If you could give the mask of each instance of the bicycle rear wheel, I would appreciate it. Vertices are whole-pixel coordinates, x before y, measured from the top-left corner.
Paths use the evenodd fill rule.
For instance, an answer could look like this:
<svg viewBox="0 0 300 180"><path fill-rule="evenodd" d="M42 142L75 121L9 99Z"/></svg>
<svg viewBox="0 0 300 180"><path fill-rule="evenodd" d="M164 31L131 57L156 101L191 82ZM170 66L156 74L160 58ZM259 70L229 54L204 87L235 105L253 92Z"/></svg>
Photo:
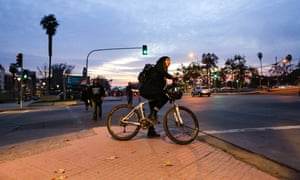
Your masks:
<svg viewBox="0 0 300 180"><path fill-rule="evenodd" d="M183 121L183 124L180 124L175 120L179 118L178 117L175 107L170 108L166 113L164 117L164 119L163 126L167 136L170 139L174 142L178 144L184 145L190 143L197 138L199 131L199 124L197 119L195 115L192 111L187 108L183 106L179 106L179 117L180 115Z"/></svg>
<svg viewBox="0 0 300 180"><path fill-rule="evenodd" d="M126 104L122 104L115 106L109 113L107 119L107 128L112 137L118 140L129 140L135 136L139 132L140 126L133 123L137 123L140 118L140 117L138 112L134 112L133 114L129 116L125 122L121 122L121 118L122 119L130 113L133 109L132 105Z"/></svg>

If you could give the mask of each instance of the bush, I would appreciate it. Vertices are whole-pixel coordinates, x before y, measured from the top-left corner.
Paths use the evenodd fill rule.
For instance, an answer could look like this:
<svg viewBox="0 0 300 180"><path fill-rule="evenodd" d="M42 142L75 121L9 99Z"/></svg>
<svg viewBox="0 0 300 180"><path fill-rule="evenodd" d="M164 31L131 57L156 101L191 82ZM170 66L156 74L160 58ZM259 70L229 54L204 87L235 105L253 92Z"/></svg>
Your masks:
<svg viewBox="0 0 300 180"><path fill-rule="evenodd" d="M9 92L4 92L6 93L0 93L0 103L11 102L15 102L16 100L16 98L14 98L13 94Z"/></svg>

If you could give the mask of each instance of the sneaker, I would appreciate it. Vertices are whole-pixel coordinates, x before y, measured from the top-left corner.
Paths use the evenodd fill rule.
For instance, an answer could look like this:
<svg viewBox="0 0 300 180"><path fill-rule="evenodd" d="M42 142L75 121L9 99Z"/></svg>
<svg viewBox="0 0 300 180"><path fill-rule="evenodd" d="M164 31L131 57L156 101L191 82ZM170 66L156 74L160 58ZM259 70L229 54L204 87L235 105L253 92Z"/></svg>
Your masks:
<svg viewBox="0 0 300 180"><path fill-rule="evenodd" d="M153 126L150 126L148 130L148 135L147 133L148 138L151 138L160 137L160 134L156 133L156 132Z"/></svg>
<svg viewBox="0 0 300 180"><path fill-rule="evenodd" d="M160 134L159 134L154 131L155 132L149 131L147 135L149 139L150 138L153 138L160 137Z"/></svg>

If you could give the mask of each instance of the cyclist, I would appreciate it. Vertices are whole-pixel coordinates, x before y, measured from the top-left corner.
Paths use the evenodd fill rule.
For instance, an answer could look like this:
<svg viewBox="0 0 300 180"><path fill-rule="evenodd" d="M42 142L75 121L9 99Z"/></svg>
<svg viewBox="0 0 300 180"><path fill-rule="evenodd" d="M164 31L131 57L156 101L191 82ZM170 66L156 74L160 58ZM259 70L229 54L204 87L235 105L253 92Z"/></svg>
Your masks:
<svg viewBox="0 0 300 180"><path fill-rule="evenodd" d="M157 120L157 113L160 109L162 107L167 103L169 99L168 98L164 92L164 88L166 84L166 79L175 79L175 77L174 77L168 73L168 68L170 64L170 57L166 56L161 56L157 61L153 69L149 75L149 76L148 80L141 85L140 90L141 96L147 99L151 99L151 102L149 103L150 109L150 113L148 117L152 124L157 124L161 123ZM155 129L153 125L149 127L148 132L148 137L157 137L161 136L155 131Z"/></svg>

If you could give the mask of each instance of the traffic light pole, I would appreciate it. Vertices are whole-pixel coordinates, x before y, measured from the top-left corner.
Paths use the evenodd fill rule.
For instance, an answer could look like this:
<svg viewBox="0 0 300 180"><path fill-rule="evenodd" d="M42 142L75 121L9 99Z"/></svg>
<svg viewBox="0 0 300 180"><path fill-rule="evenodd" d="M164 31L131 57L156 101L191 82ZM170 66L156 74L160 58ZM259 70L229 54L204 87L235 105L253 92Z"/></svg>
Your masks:
<svg viewBox="0 0 300 180"><path fill-rule="evenodd" d="M23 86L22 88L23 80L23 76L22 78L23 73L23 69L21 66L21 75L19 83L19 99L20 109L24 108L23 107Z"/></svg>
<svg viewBox="0 0 300 180"><path fill-rule="evenodd" d="M144 47L146 45L143 45L143 47L133 47L117 48L111 48L99 49L95 49L89 52L86 59L86 76L89 76L87 75L88 73L88 59L90 55L94 52L98 51L102 51L117 50L122 50L137 49L143 49Z"/></svg>
<svg viewBox="0 0 300 180"><path fill-rule="evenodd" d="M19 99L20 109L24 108L23 107L23 90L22 86L23 82L23 70L24 72L23 67L23 55L22 53L18 53L16 57L16 64L18 68L20 68L21 73L21 77L19 83L19 96L18 101Z"/></svg>

